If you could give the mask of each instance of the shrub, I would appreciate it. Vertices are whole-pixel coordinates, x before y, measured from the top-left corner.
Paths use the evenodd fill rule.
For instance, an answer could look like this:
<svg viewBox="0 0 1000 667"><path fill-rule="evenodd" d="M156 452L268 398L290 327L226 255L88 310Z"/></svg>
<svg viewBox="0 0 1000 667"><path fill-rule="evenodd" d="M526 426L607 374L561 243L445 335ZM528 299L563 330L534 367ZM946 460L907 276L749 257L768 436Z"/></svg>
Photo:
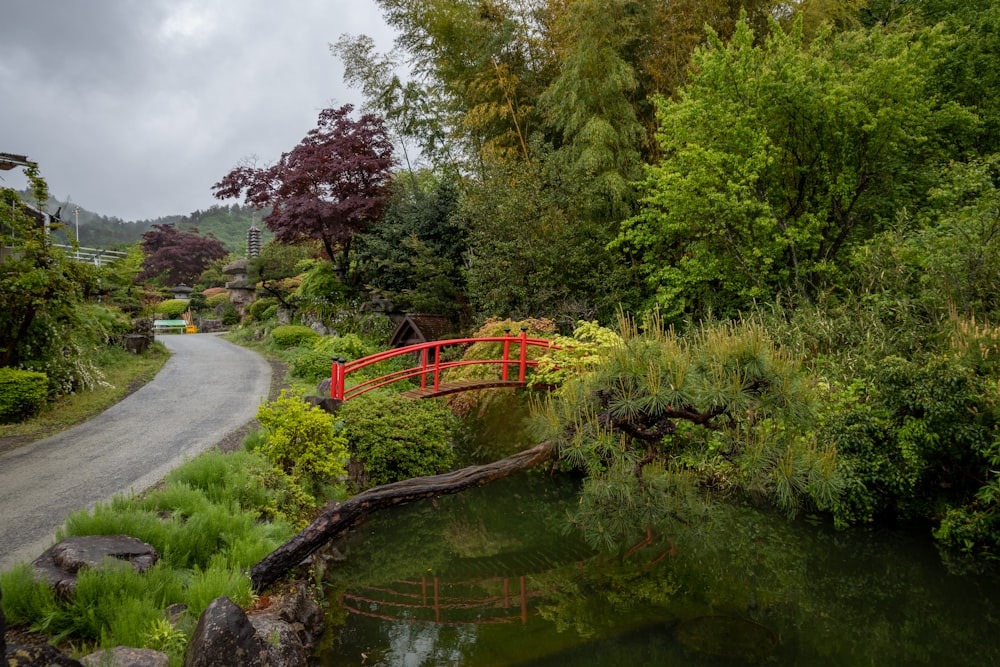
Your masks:
<svg viewBox="0 0 1000 667"><path fill-rule="evenodd" d="M330 377L333 357L341 357L351 360L359 359L373 352L357 334L347 334L343 336L321 337L313 340L313 349L304 351L291 360L291 369L294 376L310 382L315 382L321 379Z"/></svg>
<svg viewBox="0 0 1000 667"><path fill-rule="evenodd" d="M216 308L217 315L221 318L223 325L228 326L232 326L238 324L240 320L240 316L239 312L235 306L227 300Z"/></svg>
<svg viewBox="0 0 1000 667"><path fill-rule="evenodd" d="M10 423L24 420L34 416L40 412L45 403L48 392L48 377L44 373L20 370L6 367L0 369L0 423Z"/></svg>
<svg viewBox="0 0 1000 667"><path fill-rule="evenodd" d="M230 302L227 290L217 291L212 291L215 289L222 289L220 288L213 288L211 289L205 290L206 301L206 305L211 308L214 308L222 304L225 304Z"/></svg>
<svg viewBox="0 0 1000 667"><path fill-rule="evenodd" d="M299 477L312 484L319 484L340 478L346 474L347 442L345 438L336 434L334 417L320 408L306 403L300 394L283 390L277 400L266 403L258 409L257 418L267 437L260 449L272 463L288 473Z"/></svg>
<svg viewBox="0 0 1000 667"><path fill-rule="evenodd" d="M408 400L398 395L381 395L367 394L344 404L339 413L344 422L351 455L362 463L372 485L381 485L408 478L434 474L450 469L456 459L451 444L452 436L457 426L457 418L442 404L429 400Z"/></svg>
<svg viewBox="0 0 1000 667"><path fill-rule="evenodd" d="M375 351L356 334L348 333L343 335L323 337L313 341L313 349L324 354L329 358L334 356L343 357L349 360L359 359Z"/></svg>
<svg viewBox="0 0 1000 667"><path fill-rule="evenodd" d="M300 346L319 337L318 333L307 326L299 325L284 325L274 328L271 333L272 339L277 346L281 348L287 348L296 346Z"/></svg>
<svg viewBox="0 0 1000 667"><path fill-rule="evenodd" d="M226 454L217 451L207 452L169 474L166 479L167 483L185 485L202 493L211 501L220 503L235 500L243 510L259 513L262 518L272 521L282 519L300 527L315 507L315 499L303 490L292 476L271 464L262 452L248 450ZM260 431L254 431L254 440L259 446L265 441ZM164 497L156 502L171 505Z"/></svg>
<svg viewBox="0 0 1000 667"><path fill-rule="evenodd" d="M836 519L841 523L862 522L885 516L892 518L938 520L947 513L948 520L939 531L938 538L946 542L966 541L976 528L993 531L988 522L977 524L962 515L996 511L996 502L990 490L1000 451L1000 412L996 407L1000 402L996 382L978 375L960 357L950 353L917 360L888 357L874 368L867 383L859 381L841 393L818 437L835 445L849 480L848 492L837 505Z"/></svg>
<svg viewBox="0 0 1000 667"><path fill-rule="evenodd" d="M189 301L181 299L169 299L158 304L155 308L156 312L163 314L168 319L176 319L190 308Z"/></svg>
<svg viewBox="0 0 1000 667"><path fill-rule="evenodd" d="M248 306L246 312L250 319L254 321L264 321L267 317L267 311L276 312L278 303L278 299L271 297L267 297L256 300Z"/></svg>
<svg viewBox="0 0 1000 667"><path fill-rule="evenodd" d="M291 362L291 371L293 376L310 382L316 382L323 378L331 377L332 359L332 355L313 350L306 350L295 357Z"/></svg>

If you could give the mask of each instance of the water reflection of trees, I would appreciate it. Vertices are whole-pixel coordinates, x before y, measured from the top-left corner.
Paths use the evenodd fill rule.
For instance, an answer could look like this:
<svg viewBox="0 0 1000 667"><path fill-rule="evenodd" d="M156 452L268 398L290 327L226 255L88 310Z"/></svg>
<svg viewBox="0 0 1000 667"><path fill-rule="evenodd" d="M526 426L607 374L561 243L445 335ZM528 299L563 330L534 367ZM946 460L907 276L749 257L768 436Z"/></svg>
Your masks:
<svg viewBox="0 0 1000 667"><path fill-rule="evenodd" d="M422 585L438 576L440 603L442 582L468 585L460 596L480 600L481 608L468 612L471 620L496 618L503 607L514 624L522 623L519 581L524 575L528 611L552 624L553 633L578 637L580 641L638 631L677 639L692 620L709 617L750 621L780 639L777 661L815 664L892 663L1000 664L996 575L959 576L946 573L930 544L900 533L836 532L745 507L722 504L714 507L704 520L687 525L673 523L652 529L648 540L623 547L616 557L590 555L573 549L562 529L566 512L578 497L544 476L537 483L520 478L455 497L403 508L362 527L344 547L349 561L330 575L350 594L367 597L360 588L408 580L424 604Z"/></svg>

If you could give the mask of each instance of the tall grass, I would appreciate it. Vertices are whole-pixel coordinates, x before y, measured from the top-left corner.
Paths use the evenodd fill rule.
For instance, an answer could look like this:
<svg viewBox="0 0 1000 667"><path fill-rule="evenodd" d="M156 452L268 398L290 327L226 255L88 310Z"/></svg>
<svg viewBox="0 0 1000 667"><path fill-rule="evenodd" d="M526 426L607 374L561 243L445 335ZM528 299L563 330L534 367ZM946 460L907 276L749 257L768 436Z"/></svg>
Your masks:
<svg viewBox="0 0 1000 667"><path fill-rule="evenodd" d="M279 517L283 511L274 482L267 479L271 468L261 455L249 451L227 456L214 451L189 462L167 477L163 486L142 497L119 496L90 510L73 513L57 536L128 534L152 545L162 556L155 566L140 574L121 561L107 560L103 567L79 571L75 593L68 599L60 599L48 584L37 582L30 567L23 563L0 575L3 609L10 625L25 625L49 635L55 641L68 640L84 649L122 645L140 647L153 643L169 653L171 664L182 665L184 647L199 615L213 599L225 595L244 607L252 603L252 589L246 570L294 534L293 524ZM163 623L165 607L180 603L188 607L178 624L168 629ZM259 520L265 514L278 514L279 518L265 523Z"/></svg>

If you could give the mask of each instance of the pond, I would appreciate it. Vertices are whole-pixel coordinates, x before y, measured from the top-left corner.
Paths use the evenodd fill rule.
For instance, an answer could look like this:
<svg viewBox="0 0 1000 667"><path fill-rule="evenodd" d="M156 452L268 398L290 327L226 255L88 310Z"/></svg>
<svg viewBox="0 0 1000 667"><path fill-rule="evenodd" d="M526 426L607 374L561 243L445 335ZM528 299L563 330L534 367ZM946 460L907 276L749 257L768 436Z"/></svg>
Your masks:
<svg viewBox="0 0 1000 667"><path fill-rule="evenodd" d="M509 665L838 665L1000 665L1000 579L994 566L963 572L957 564L948 567L923 533L886 530L839 531L747 507L717 504L703 522L658 527L613 558L597 556L565 528L565 514L578 500L578 486L568 478L533 472L466 492L380 513L338 546L347 558L325 576L332 623L319 664L332 666Z"/></svg>

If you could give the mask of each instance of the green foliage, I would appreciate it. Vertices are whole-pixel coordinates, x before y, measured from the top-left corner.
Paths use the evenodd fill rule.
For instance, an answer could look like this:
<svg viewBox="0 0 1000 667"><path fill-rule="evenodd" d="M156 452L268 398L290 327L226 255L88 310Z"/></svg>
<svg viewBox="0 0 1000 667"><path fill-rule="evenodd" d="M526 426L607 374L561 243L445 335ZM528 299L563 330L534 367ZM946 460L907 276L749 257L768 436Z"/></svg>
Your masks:
<svg viewBox="0 0 1000 667"><path fill-rule="evenodd" d="M246 312L250 321L255 321L259 322L268 320L268 313L272 312L272 306L276 307L279 303L277 299L272 297L265 297L256 300L247 307Z"/></svg>
<svg viewBox="0 0 1000 667"><path fill-rule="evenodd" d="M748 322L702 326L684 337L660 327L656 318L642 334L628 320L622 322L622 342L610 348L592 372L571 379L535 412L539 436L556 440L562 461L585 472L584 493L575 519L591 543L610 549L670 515L685 512L694 484L715 487L718 491L737 490L769 500L790 513L801 507L831 507L840 490L835 451L808 436L813 404L811 385L797 360L776 346L759 324Z"/></svg>
<svg viewBox="0 0 1000 667"><path fill-rule="evenodd" d="M304 274L295 294L306 305L326 305L337 304L343 301L347 290L337 273L337 269L329 262L316 261Z"/></svg>
<svg viewBox="0 0 1000 667"><path fill-rule="evenodd" d="M345 425L344 431L352 457L364 464L364 471L372 485L380 485L414 477L436 474L450 469L456 459L451 446L452 434L457 425L457 420L447 408L432 400L408 400L398 395L377 395L369 393L345 403L339 414Z"/></svg>
<svg viewBox="0 0 1000 667"><path fill-rule="evenodd" d="M79 346L79 338L68 341L78 324L77 308L83 296L96 284L97 274L90 266L71 260L54 245L40 214L27 207L16 190L0 187L0 247L5 248L0 263L0 348L0 367L13 367L44 372L50 377L52 394L66 393L86 383L87 378L73 373L88 353ZM38 210L42 210L48 198L48 188L35 166L24 170L31 186L31 196Z"/></svg>
<svg viewBox="0 0 1000 667"><path fill-rule="evenodd" d="M243 510L257 513L262 520L291 524L301 528L314 509L317 502L293 476L276 467L260 452L252 451L255 447L248 447L246 451L223 454L217 451L209 451L171 472L165 480L168 486L174 483L202 494L211 502L220 503L236 501ZM173 508L177 504L157 499L157 503ZM258 445L265 441L262 436Z"/></svg>
<svg viewBox="0 0 1000 667"><path fill-rule="evenodd" d="M214 560L207 568L196 570L185 592L184 601L188 606L188 611L197 619L214 599L224 596L230 598L233 602L242 607L249 607L253 598L253 590L248 574L244 572L235 571L218 560Z"/></svg>
<svg viewBox="0 0 1000 667"><path fill-rule="evenodd" d="M190 308L190 302L182 299L168 299L156 305L155 310L157 313L165 315L167 319L177 319Z"/></svg>
<svg viewBox="0 0 1000 667"><path fill-rule="evenodd" d="M996 499L991 491L995 486L1000 440L996 434L1000 421L1000 395L995 379L984 378L961 353L931 355L924 359L885 358L870 370L868 379L837 391L818 437L835 445L840 456L840 464L848 481L847 491L835 507L835 518L841 525L883 518L923 519L940 522L935 535L947 544L967 549L995 553L997 512Z"/></svg>
<svg viewBox="0 0 1000 667"><path fill-rule="evenodd" d="M581 320L577 324L571 337L558 335L552 338L552 345L557 348L545 353L539 360L531 379L531 385L541 386L560 385L569 377L575 376L591 370L602 362L604 355L613 347L622 343L620 336L611 330L601 326L595 321L588 322Z"/></svg>
<svg viewBox="0 0 1000 667"><path fill-rule="evenodd" d="M912 230L901 225L876 237L866 245L857 249L852 272L858 289L888 302L908 299L927 317L937 317L954 307L964 316L989 315L1000 311L996 279L1000 267L1000 154L964 163L953 163L942 173L940 181L930 190L928 208L912 222L903 217L903 222L918 223Z"/></svg>
<svg viewBox="0 0 1000 667"><path fill-rule="evenodd" d="M646 140L646 131L637 117L636 94L640 84L634 65L627 60L646 36L638 31L643 4L629 1L583 0L566 5L556 21L554 33L561 42L559 73L537 100L547 121L556 129L563 143L556 155L556 163L565 164L575 186L581 189L588 217L617 220L631 215L634 195L632 183L640 177L641 149Z"/></svg>
<svg viewBox="0 0 1000 667"><path fill-rule="evenodd" d="M498 338L509 337L509 359L519 359L519 345L517 341L523 326L527 336L534 338L551 338L555 331L555 323L545 318L531 318L519 320L489 318L472 335L477 338L490 337ZM456 393L448 398L448 402L454 412L460 415L468 415L476 408L483 408L504 392L510 391L503 389ZM500 376L501 370L497 364L476 364L463 366L446 370L443 375L446 381L483 378L496 379ZM502 359L505 342L478 342L470 345L463 350L452 347L451 351L461 351L463 360ZM528 360L541 360L547 352L544 348L529 346L526 355ZM529 369L528 382L533 378L534 371ZM445 354L450 352L446 349Z"/></svg>
<svg viewBox="0 0 1000 667"><path fill-rule="evenodd" d="M290 369L293 376L302 380L314 383L323 378L330 378L332 370L332 360L331 355L313 350L302 350L291 359Z"/></svg>
<svg viewBox="0 0 1000 667"><path fill-rule="evenodd" d="M461 271L463 254L467 249L467 232L451 217L461 193L453 178L438 179L428 172L421 172L415 178L399 178L383 220L359 237L355 254L360 280L368 290L389 300L402 311L440 314L457 318L465 301L464 278Z"/></svg>
<svg viewBox="0 0 1000 667"><path fill-rule="evenodd" d="M55 590L46 582L40 581L35 578L32 567L26 563L21 563L0 574L0 589L2 593L2 609L7 622L13 625L29 624L42 617L45 612L58 604Z"/></svg>
<svg viewBox="0 0 1000 667"><path fill-rule="evenodd" d="M227 304L230 302L228 293L225 291L206 295L206 302L208 307L214 308L223 304Z"/></svg>
<svg viewBox="0 0 1000 667"><path fill-rule="evenodd" d="M0 423L8 423L20 421L37 415L45 405L48 394L48 377L43 373L24 371L7 367L0 369Z"/></svg>
<svg viewBox="0 0 1000 667"><path fill-rule="evenodd" d="M808 44L799 29L775 29L761 42L742 21L728 45L712 34L709 46L695 53L691 80L677 100L659 100L661 162L649 168L643 184L643 211L627 223L618 243L639 253L642 271L666 315L717 313L728 317L756 299L769 299L786 291L807 300L838 282L850 249L883 230L902 207L920 208L940 162L956 155L954 144L971 135L976 121L970 112L934 96L929 76L950 44L938 29L914 33L878 29L838 32L823 28Z"/></svg>
<svg viewBox="0 0 1000 667"><path fill-rule="evenodd" d="M203 291L194 291L189 296L189 308L196 313L202 312L208 308L207 298Z"/></svg>
<svg viewBox="0 0 1000 667"><path fill-rule="evenodd" d="M347 443L345 437L336 433L334 417L320 408L306 403L300 395L283 390L277 400L266 403L258 409L257 418L266 434L266 439L260 449L277 467L309 484L337 483L346 473Z"/></svg>
<svg viewBox="0 0 1000 667"><path fill-rule="evenodd" d="M577 214L575 207L566 206L567 194L558 186L573 187L561 182L559 167L542 158L530 164L503 165L492 168L482 181L472 183L457 207L456 220L469 230L469 250L466 260L469 299L475 311L490 317L513 318L548 316L569 322L612 313L626 290L616 257L605 248L614 235L606 223Z"/></svg>
<svg viewBox="0 0 1000 667"><path fill-rule="evenodd" d="M259 454L248 452L225 455L213 451L182 466L143 498L116 496L108 503L100 503L92 510L73 513L58 535L129 534L152 545L162 555L155 567L137 574L127 563L109 559L103 567L80 571L75 596L61 600L47 583L38 583L26 563L0 575L4 611L8 620L46 633L55 641L80 640L106 647L121 645L158 648L169 653L173 665L182 662L187 635L210 600L226 595L245 608L253 601L247 570L294 534L292 526L280 517L301 514L304 519L304 494ZM163 625L163 609L174 603L187 604L187 610L176 627Z"/></svg>
<svg viewBox="0 0 1000 667"><path fill-rule="evenodd" d="M356 333L347 333L337 336L331 336L321 337L311 342L314 350L329 357L337 356L351 360L355 360L378 351L366 342Z"/></svg>
<svg viewBox="0 0 1000 667"><path fill-rule="evenodd" d="M302 325L282 325L274 328L271 332L271 338L274 344L279 348L286 349L291 347L307 345L320 336L317 332L306 326Z"/></svg>
<svg viewBox="0 0 1000 667"><path fill-rule="evenodd" d="M349 333L342 336L327 336L314 339L312 350L303 350L291 360L291 369L294 376L311 382L315 382L323 378L329 378L331 374L332 360L335 357L351 360L360 358L374 351L356 334Z"/></svg>

